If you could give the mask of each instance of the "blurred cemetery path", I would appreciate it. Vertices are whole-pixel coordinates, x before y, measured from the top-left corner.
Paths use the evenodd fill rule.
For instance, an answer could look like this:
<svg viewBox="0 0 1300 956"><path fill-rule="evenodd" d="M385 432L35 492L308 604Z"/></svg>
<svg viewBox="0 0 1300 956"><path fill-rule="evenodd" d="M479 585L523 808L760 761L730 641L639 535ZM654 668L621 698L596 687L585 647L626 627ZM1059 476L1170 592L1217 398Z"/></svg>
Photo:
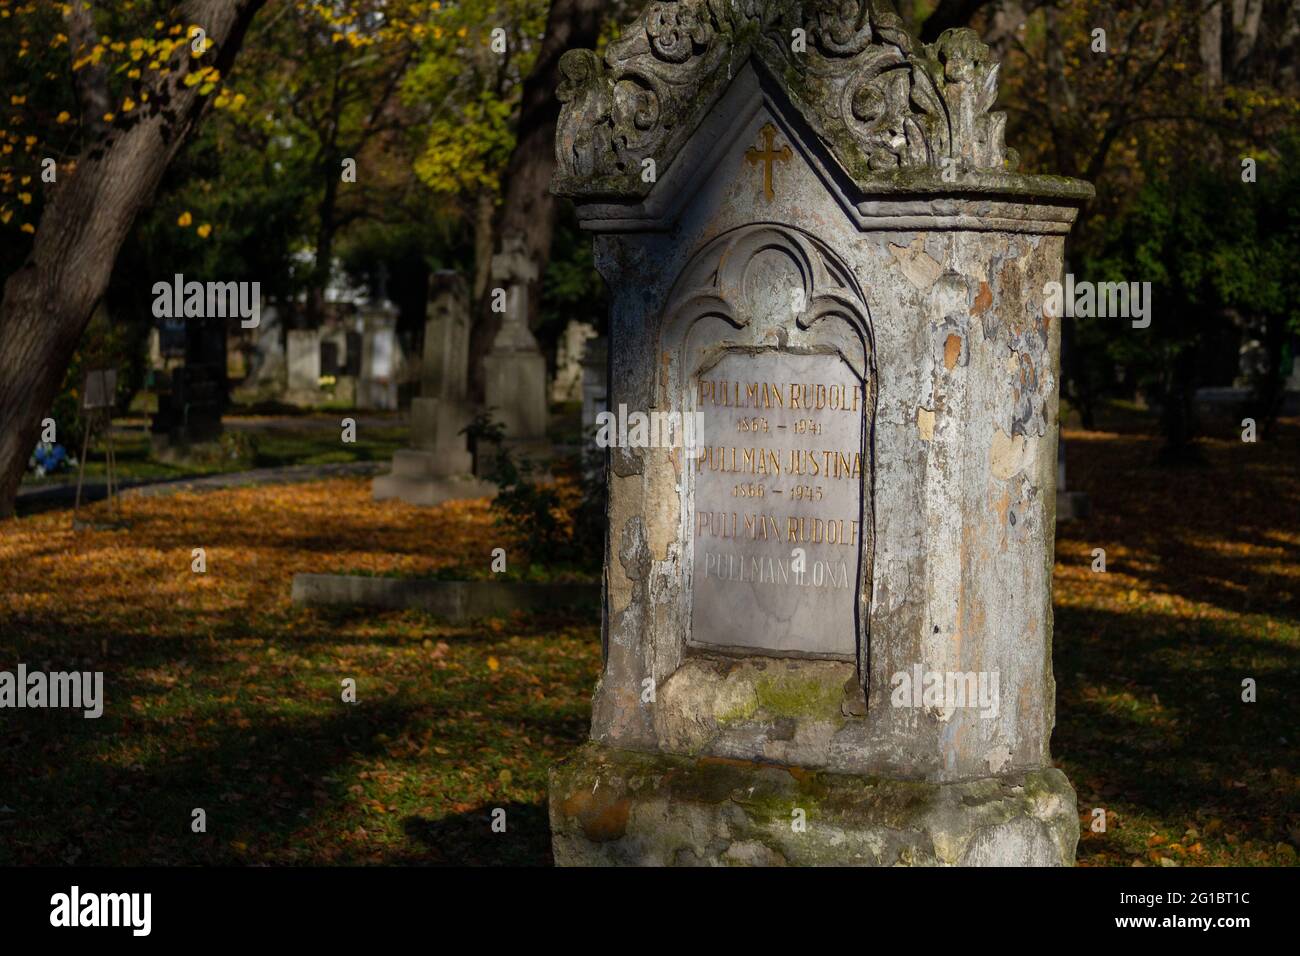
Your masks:
<svg viewBox="0 0 1300 956"><path fill-rule="evenodd" d="M289 583L297 572L488 578L491 548L509 543L485 499L427 508L371 500L368 480L340 476L316 482L124 498L128 529L72 532L62 511L19 518L0 532L0 661L105 670L106 714L94 724L67 713L12 712L0 749L0 864L550 863L546 769L585 738L601 658L598 616L559 612L451 625L423 614L293 607ZM1300 420L1285 419L1273 441L1245 444L1227 427L1200 442L1206 465L1169 471L1153 464L1162 438L1149 413L1118 408L1102 416L1099 431L1065 430L1070 485L1091 495L1092 517L1057 528L1054 652L1058 702L1053 755L1079 789L1081 865L1294 865L1300 833L1295 737L1300 710L1290 689L1300 672ZM341 703L340 681L356 678L359 704ZM190 811L207 809L208 833L189 832ZM1240 702L1244 677L1258 681L1259 703ZM191 548L206 548L207 573L191 573ZM1090 832L1093 807L1107 810L1107 833ZM491 812L507 809L507 835L491 832ZM1106 574L1091 571L1096 547L1106 549Z"/></svg>
<svg viewBox="0 0 1300 956"><path fill-rule="evenodd" d="M341 411L308 413L230 414L223 418L223 427L235 438L228 444L238 457L172 462L158 461L150 455L148 418L128 417L117 419L113 426L119 484L125 494L149 495L184 490L202 490L260 484L273 484L345 475L372 476L387 469L394 450L406 444L410 412L388 413ZM71 467L40 479L28 474L18 493L17 512L24 515L49 508L73 507L78 469ZM102 500L106 495L104 476L105 440L97 434L88 458L82 502ZM356 422L356 442L341 441L341 422L347 418Z"/></svg>

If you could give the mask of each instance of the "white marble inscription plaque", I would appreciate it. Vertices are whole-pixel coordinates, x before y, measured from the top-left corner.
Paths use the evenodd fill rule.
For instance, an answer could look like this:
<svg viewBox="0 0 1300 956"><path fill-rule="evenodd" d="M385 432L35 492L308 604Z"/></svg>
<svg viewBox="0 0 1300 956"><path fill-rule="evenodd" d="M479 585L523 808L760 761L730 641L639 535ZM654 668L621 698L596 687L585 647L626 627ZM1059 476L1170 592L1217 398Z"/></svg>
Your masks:
<svg viewBox="0 0 1300 956"><path fill-rule="evenodd" d="M696 645L779 654L785 652L852 659L855 655L857 594L862 531L864 384L839 355L734 350L696 375L688 403L702 413L698 458L689 460L694 496L691 642Z"/></svg>

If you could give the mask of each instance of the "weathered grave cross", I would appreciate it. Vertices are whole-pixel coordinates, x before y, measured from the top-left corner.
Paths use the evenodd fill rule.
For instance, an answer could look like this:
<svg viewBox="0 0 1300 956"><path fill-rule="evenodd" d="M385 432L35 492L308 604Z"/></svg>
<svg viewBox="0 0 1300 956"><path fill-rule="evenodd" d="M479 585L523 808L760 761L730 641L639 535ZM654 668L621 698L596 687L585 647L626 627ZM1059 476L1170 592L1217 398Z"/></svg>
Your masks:
<svg viewBox="0 0 1300 956"><path fill-rule="evenodd" d="M784 145L779 151L774 149L774 138L777 132L776 128L770 122L762 127L761 134L764 140L764 150L759 150L752 147L746 150L746 158L750 165L756 165L761 161L764 165L764 194L767 201L771 202L775 196L772 182L773 162L778 161L789 162L793 155L789 145Z"/></svg>

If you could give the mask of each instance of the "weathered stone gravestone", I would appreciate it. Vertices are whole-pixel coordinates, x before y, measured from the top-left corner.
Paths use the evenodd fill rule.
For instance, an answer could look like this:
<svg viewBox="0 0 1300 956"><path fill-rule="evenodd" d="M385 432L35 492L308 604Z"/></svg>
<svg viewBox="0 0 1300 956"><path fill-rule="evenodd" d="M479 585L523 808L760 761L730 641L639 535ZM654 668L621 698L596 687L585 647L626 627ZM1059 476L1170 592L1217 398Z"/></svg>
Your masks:
<svg viewBox="0 0 1300 956"><path fill-rule="evenodd" d="M298 404L313 404L320 398L320 332L315 329L292 329L286 334L287 375L288 390L285 399Z"/></svg>
<svg viewBox="0 0 1300 956"><path fill-rule="evenodd" d="M1092 187L1079 181L1017 174L994 103L998 68L972 30L951 30L927 47L910 38L884 3L657 2L603 55L571 50L562 59L555 193L573 198L611 292L609 408L699 418L697 447L615 447L610 453L602 676L594 699L591 741L551 772L550 810L555 858L560 864L1070 864L1079 834L1074 792L1048 755L1055 699L1050 650L1060 325L1044 313L1045 284L1061 277L1064 238Z"/></svg>
<svg viewBox="0 0 1300 956"><path fill-rule="evenodd" d="M551 400L557 403L580 402L582 397L583 365L588 341L597 335L595 328L589 323L571 320L566 325L557 345L556 370L551 389Z"/></svg>
<svg viewBox="0 0 1300 956"><path fill-rule="evenodd" d="M387 300L363 310L364 330L361 346L361 361L360 376L357 387L357 408L371 410L396 410L398 406L398 377L403 362L396 332L397 311Z"/></svg>
<svg viewBox="0 0 1300 956"><path fill-rule="evenodd" d="M608 410L607 394L608 390L607 366L608 362L608 340L602 336L589 342L585 350L582 365L582 413L581 422L584 435L590 441L594 442L598 433L597 422L599 414Z"/></svg>
<svg viewBox="0 0 1300 956"><path fill-rule="evenodd" d="M413 399L411 409L411 448L396 452L391 474L380 476L373 483L374 500L398 498L412 504L433 505L454 498L487 496L495 492L495 486L472 477L473 465L466 435L462 433L472 417L467 388L469 330L468 293L463 279L455 272L437 272L432 278L432 294L427 310L421 366L421 396Z"/></svg>
<svg viewBox="0 0 1300 956"><path fill-rule="evenodd" d="M1091 514L1090 499L1086 492L1068 490L1066 470L1066 461L1064 440L1058 436L1057 451L1056 516L1057 522L1087 518Z"/></svg>
<svg viewBox="0 0 1300 956"><path fill-rule="evenodd" d="M498 254L493 256L491 274L494 287L504 293L505 316L490 351L483 358L485 403L490 415L505 428L505 448L524 457L544 458L550 455L546 435L548 416L545 359L529 327L527 283L537 278L537 264L528 256L522 237L506 237Z"/></svg>
<svg viewBox="0 0 1300 956"><path fill-rule="evenodd" d="M255 401L259 396L282 395L286 386L286 357L283 324L276 306L262 303L259 324L252 334L252 347L247 369L247 374L238 392L240 398Z"/></svg>

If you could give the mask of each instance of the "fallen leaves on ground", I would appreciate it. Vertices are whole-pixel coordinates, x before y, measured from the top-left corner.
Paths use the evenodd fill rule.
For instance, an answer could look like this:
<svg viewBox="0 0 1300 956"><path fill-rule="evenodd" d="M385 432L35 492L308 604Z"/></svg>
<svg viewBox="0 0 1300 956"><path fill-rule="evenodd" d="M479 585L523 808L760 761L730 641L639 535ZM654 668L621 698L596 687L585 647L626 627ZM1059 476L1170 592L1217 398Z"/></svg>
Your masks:
<svg viewBox="0 0 1300 956"><path fill-rule="evenodd" d="M368 480L337 480L123 500L123 529L72 532L68 512L52 512L8 523L0 533L0 665L105 670L106 709L98 721L63 712L8 711L0 752L11 813L0 818L0 863L52 863L75 853L78 864L233 863L547 862L549 858L545 770L584 738L600 653L598 622L561 613L494 619L472 626L453 626L421 613L299 608L290 603L292 574L346 570L379 574L488 576L492 548L505 545L485 499L427 508L371 500ZM508 837L491 831L491 810L506 809ZM343 679L356 680L357 704L342 702ZM191 832L193 809L206 811L207 833ZM207 573L191 571L193 548L204 548Z"/></svg>
<svg viewBox="0 0 1300 956"><path fill-rule="evenodd" d="M124 501L126 529L73 533L65 511L0 525L0 665L105 670L107 709L98 722L63 713L8 712L0 746L0 772L10 813L0 814L0 863L544 863L549 861L545 771L585 737L600 655L597 620L544 614L456 627L416 613L296 609L289 601L293 573L347 570L381 574L486 576L500 532L485 500L426 509L371 501L368 481L336 480ZM1205 439L1206 466L1176 471L1153 466L1158 440L1142 428L1067 433L1070 487L1091 494L1093 516L1058 528L1054 645L1058 700L1053 752L1079 792L1083 865L1294 865L1300 837L1295 739L1300 721L1293 687L1300 668L1300 429L1293 420L1269 443ZM358 704L341 702L341 680L356 679ZM195 547L206 549L207 574L190 571ZM1241 702L1244 678L1257 681L1258 702ZM207 811L207 833L191 832L193 809ZM507 833L492 833L492 811L506 810ZM1091 571L1097 547L1106 549L1106 573ZM1093 833L1094 807L1105 811L1106 832Z"/></svg>

